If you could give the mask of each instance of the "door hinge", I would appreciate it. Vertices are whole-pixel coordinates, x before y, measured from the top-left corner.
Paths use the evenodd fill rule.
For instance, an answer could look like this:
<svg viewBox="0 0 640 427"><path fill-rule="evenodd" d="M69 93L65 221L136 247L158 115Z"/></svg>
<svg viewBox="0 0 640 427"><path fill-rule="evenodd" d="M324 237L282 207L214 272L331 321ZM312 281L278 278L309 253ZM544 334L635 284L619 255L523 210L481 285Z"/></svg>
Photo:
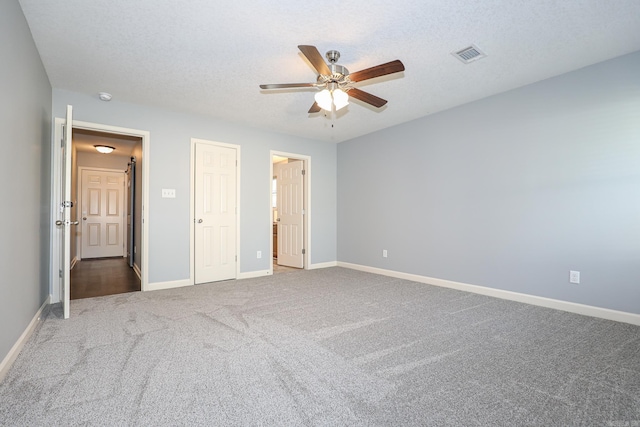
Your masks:
<svg viewBox="0 0 640 427"><path fill-rule="evenodd" d="M303 255L306 254L306 250L304 249L302 249L302 253Z"/></svg>
<svg viewBox="0 0 640 427"><path fill-rule="evenodd" d="M303 169L301 173L302 173L303 176L306 175L306 171Z"/></svg>
<svg viewBox="0 0 640 427"><path fill-rule="evenodd" d="M237 262L237 254L235 257L235 261Z"/></svg>
<svg viewBox="0 0 640 427"><path fill-rule="evenodd" d="M303 216L304 214L305 216L306 212L303 208L301 212Z"/></svg>
<svg viewBox="0 0 640 427"><path fill-rule="evenodd" d="M59 278L62 278L63 276L63 272L61 268L59 271Z"/></svg>

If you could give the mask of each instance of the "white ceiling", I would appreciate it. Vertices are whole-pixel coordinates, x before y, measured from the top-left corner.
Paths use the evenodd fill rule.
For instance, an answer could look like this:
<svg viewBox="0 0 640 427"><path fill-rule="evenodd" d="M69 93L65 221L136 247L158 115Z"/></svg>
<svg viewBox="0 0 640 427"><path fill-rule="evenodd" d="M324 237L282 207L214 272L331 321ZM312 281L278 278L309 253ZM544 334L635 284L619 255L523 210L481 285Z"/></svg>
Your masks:
<svg viewBox="0 0 640 427"><path fill-rule="evenodd" d="M618 56L640 50L640 0L394 0L352 0L348 1L264 0L222 2L207 0L172 1L146 0L19 0L53 87L96 95L100 90L112 93L115 100L190 112L243 125L316 139L339 142ZM308 114L315 89L260 91L258 84L314 82L317 75L296 47L301 44L315 45L322 54L331 49L341 51L340 63L353 72L396 59L403 61L407 71L361 83L356 86L389 101L380 111L355 100L337 115ZM450 54L475 43L488 57L465 65Z"/></svg>

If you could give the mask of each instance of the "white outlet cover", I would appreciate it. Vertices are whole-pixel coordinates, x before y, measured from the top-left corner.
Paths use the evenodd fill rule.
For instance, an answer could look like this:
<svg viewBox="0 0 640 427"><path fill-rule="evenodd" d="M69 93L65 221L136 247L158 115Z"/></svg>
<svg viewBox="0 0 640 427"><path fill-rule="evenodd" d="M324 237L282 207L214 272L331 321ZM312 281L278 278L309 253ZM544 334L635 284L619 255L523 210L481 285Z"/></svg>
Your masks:
<svg viewBox="0 0 640 427"><path fill-rule="evenodd" d="M579 284L580 282L580 272L578 271L570 271L569 274L569 281L570 283Z"/></svg>

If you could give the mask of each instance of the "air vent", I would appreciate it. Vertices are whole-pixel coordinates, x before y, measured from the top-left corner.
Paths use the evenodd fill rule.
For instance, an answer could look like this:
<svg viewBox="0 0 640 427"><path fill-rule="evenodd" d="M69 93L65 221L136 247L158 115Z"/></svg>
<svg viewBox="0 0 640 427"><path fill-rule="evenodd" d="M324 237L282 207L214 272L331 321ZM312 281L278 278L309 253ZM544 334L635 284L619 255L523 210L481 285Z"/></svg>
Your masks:
<svg viewBox="0 0 640 427"><path fill-rule="evenodd" d="M487 56L478 48L474 45L465 48L459 51L451 53L456 57L464 63L469 63L485 57Z"/></svg>

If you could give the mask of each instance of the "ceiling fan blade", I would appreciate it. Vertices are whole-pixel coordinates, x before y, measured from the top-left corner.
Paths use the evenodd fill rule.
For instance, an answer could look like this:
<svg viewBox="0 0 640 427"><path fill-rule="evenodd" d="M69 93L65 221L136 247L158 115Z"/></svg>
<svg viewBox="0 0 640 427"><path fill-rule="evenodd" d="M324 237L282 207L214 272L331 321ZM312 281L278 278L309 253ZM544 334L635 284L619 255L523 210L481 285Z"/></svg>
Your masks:
<svg viewBox="0 0 640 427"><path fill-rule="evenodd" d="M352 82L356 82L390 74L406 70L403 64L400 60L395 60L390 62L369 68L349 74L349 78Z"/></svg>
<svg viewBox="0 0 640 427"><path fill-rule="evenodd" d="M314 103L309 110L308 113L316 113L321 111L321 107L316 103L318 102L314 102Z"/></svg>
<svg viewBox="0 0 640 427"><path fill-rule="evenodd" d="M317 83L292 83L290 84L264 84L260 85L261 90L262 89L271 89L292 88L313 87L317 87Z"/></svg>
<svg viewBox="0 0 640 427"><path fill-rule="evenodd" d="M369 93L356 88L352 88L347 92L349 96L369 104L375 107L379 108L383 106L388 102L385 100Z"/></svg>
<svg viewBox="0 0 640 427"><path fill-rule="evenodd" d="M329 68L321 55L315 46L305 45L299 45L298 47L300 50L309 61L319 74L326 75L330 75L332 74Z"/></svg>

